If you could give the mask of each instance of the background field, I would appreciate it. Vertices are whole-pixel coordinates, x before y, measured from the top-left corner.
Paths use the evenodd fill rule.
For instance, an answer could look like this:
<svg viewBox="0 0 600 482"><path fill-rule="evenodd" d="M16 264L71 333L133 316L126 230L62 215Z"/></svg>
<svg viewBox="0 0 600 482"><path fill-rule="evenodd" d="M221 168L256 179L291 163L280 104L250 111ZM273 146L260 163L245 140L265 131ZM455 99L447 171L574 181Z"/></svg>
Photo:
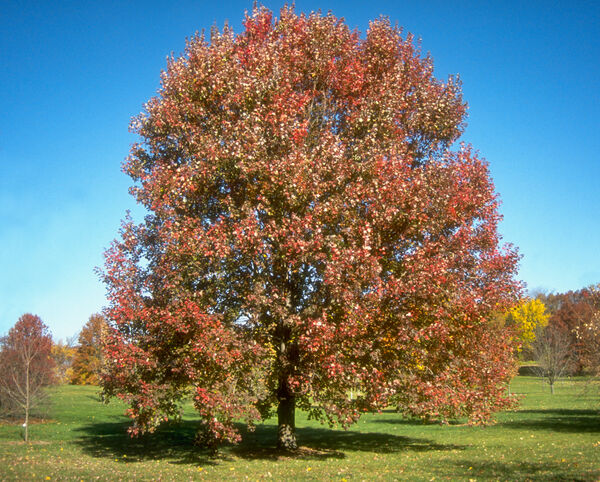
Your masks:
<svg viewBox="0 0 600 482"><path fill-rule="evenodd" d="M124 407L115 401L106 406L99 402L98 387L64 385L53 389L46 420L30 427L31 444L22 443L20 424L0 424L0 480L109 479L163 480L216 479L372 480L415 479L420 480L539 479L600 480L600 400L597 387L580 378L558 382L554 396L538 378L519 376L511 384L512 393L525 394L519 410L499 414L495 425L476 428L460 423L444 426L405 419L392 411L366 415L348 431L331 429L298 414L298 433L302 451L295 457L281 455L272 449L276 436L275 420L259 425L254 433L245 434L243 443L234 447L226 447L218 457L210 457L193 446L196 423L192 410L188 410L182 422L168 424L155 434L132 440L125 433L128 422L122 415Z"/></svg>

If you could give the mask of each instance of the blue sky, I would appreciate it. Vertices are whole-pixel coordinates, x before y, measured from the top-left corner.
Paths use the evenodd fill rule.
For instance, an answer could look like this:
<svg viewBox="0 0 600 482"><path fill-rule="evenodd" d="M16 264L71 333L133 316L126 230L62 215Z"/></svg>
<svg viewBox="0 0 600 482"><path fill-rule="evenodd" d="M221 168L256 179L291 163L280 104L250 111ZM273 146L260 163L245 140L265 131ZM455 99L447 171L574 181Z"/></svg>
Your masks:
<svg viewBox="0 0 600 482"><path fill-rule="evenodd" d="M6 332L25 311L40 315L57 339L74 335L94 312L104 305L104 288L93 269L103 264L103 251L115 237L126 208L141 213L127 192L130 181L119 169L135 137L127 132L129 120L156 91L167 54L183 52L186 37L227 20L239 33L245 9L251 9L252 1L48 1L0 1L0 335ZM517 244L523 257L519 276L530 287L562 292L600 282L600 218L598 214L600 171L598 121L600 110L600 3L593 1L462 2L434 1L296 1L296 11L329 10L363 32L369 20L384 14L422 39L422 50L432 52L438 77L460 73L465 98L469 104L469 118L464 140L473 144L489 162L505 218L500 228L505 241ZM263 3L278 12L282 3L267 1Z"/></svg>

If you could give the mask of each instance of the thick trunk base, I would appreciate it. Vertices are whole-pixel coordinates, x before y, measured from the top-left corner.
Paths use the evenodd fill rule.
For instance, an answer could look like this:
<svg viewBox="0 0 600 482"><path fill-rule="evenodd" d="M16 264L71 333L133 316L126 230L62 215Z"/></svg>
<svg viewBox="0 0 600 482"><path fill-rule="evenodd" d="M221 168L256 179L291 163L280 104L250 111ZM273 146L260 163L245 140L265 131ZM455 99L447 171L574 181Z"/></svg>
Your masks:
<svg viewBox="0 0 600 482"><path fill-rule="evenodd" d="M277 445L278 449L286 451L294 451L298 449L297 441L296 438L295 429L289 425L282 425L280 424L278 428L278 441Z"/></svg>
<svg viewBox="0 0 600 482"><path fill-rule="evenodd" d="M288 451L295 451L298 447L296 438L295 423L295 399L293 395L289 394L280 395L277 413L278 413L278 440L277 445L278 449Z"/></svg>

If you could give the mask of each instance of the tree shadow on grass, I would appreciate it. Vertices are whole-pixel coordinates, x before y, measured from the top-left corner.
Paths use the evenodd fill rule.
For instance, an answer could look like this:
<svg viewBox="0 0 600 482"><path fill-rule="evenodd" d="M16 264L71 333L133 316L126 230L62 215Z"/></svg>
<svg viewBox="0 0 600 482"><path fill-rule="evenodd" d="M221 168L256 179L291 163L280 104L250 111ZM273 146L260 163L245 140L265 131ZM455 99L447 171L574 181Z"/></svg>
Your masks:
<svg viewBox="0 0 600 482"><path fill-rule="evenodd" d="M467 474L474 479L505 480L582 480L596 480L600 475L600 470L580 471L571 464L551 461L493 461L489 460L481 461L457 460L450 465L446 464L438 470L441 476L453 478L462 478Z"/></svg>
<svg viewBox="0 0 600 482"><path fill-rule="evenodd" d="M600 432L600 416L598 412L594 410L572 409L541 409L537 410L521 410L515 413L517 418L509 421L499 422L499 426L510 428L551 431L571 433L593 433ZM520 420L517 416L525 414L527 415Z"/></svg>
<svg viewBox="0 0 600 482"><path fill-rule="evenodd" d="M298 453L293 455L295 458L312 459L335 458L345 458L344 451L353 451L383 453L393 453L409 451L435 451L464 449L466 447L452 444L439 444L427 439L415 438L376 432L362 432L350 430L339 430L316 427L297 428L297 437L301 448ZM291 456L275 449L277 430L275 425L262 424L256 427L255 432L243 433L243 442L239 445L232 448L231 453L239 457L253 459L261 458L266 459L275 459Z"/></svg>
<svg viewBox="0 0 600 482"><path fill-rule="evenodd" d="M424 419L406 416L395 410L391 409L387 409L375 414L369 423L379 423L396 425L419 426L431 426L450 425L448 426L464 425L467 423L467 419L453 420L448 420L443 423L438 419ZM390 417L385 415L392 415Z"/></svg>
<svg viewBox="0 0 600 482"><path fill-rule="evenodd" d="M236 457L245 459L284 460L292 458L297 459L316 460L334 458L341 459L345 457L345 451L354 451L384 453L438 451L464 449L464 446L449 444L438 444L428 439L407 437L381 433L336 430L316 427L297 428L298 441L301 446L297 452L291 453L275 449L277 433L276 425L267 423L258 425L254 431L250 432L243 425L237 425L242 435L242 442L238 445L224 447L217 458L194 444L195 436L198 426L198 421L170 422L160 427L155 433L132 439L126 432L129 423L125 421L91 423L77 429L80 435L75 441L88 454L94 457L118 458L124 462L131 462L157 459L166 460L175 464L215 464L221 459Z"/></svg>
<svg viewBox="0 0 600 482"><path fill-rule="evenodd" d="M207 452L200 450L194 443L198 423L193 421L171 422L164 424L154 433L133 438L127 433L127 429L130 425L130 421L119 421L117 422L106 422L90 423L75 429L79 436L75 441L89 456L100 458L117 458L123 462L134 462L159 459L167 460L171 463L192 464L202 464L207 465L215 463Z"/></svg>
<svg viewBox="0 0 600 482"><path fill-rule="evenodd" d="M495 426L520 429L541 430L574 433L591 433L600 432L600 413L596 410L574 409L540 409L536 410L518 410L511 421L499 421ZM398 415L386 418L385 414L392 412L387 410L371 420L371 423L384 423L398 425L439 425L439 421L426 421L408 418L402 418ZM449 426L464 424L464 421L448 421Z"/></svg>

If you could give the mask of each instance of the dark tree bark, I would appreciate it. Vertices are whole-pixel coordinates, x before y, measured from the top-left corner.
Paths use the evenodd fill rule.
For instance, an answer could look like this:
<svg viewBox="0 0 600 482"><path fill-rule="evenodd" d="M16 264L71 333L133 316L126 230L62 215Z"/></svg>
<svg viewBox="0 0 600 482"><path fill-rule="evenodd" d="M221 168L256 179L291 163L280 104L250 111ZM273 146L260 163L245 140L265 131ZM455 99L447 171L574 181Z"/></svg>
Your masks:
<svg viewBox="0 0 600 482"><path fill-rule="evenodd" d="M278 417L278 441L277 445L279 449L290 451L298 449L296 438L295 423L295 396L289 389L285 380L281 380L279 386L277 395L278 397L278 407L277 411Z"/></svg>

